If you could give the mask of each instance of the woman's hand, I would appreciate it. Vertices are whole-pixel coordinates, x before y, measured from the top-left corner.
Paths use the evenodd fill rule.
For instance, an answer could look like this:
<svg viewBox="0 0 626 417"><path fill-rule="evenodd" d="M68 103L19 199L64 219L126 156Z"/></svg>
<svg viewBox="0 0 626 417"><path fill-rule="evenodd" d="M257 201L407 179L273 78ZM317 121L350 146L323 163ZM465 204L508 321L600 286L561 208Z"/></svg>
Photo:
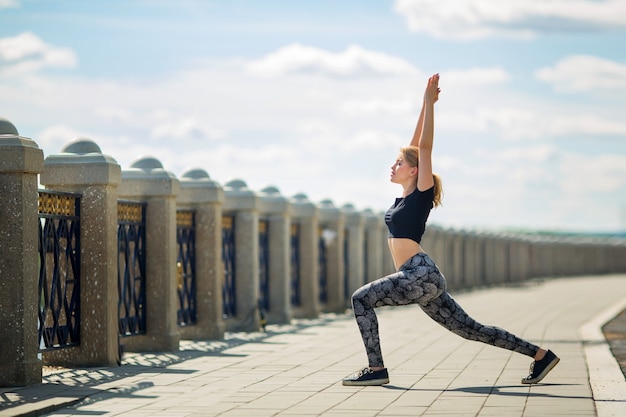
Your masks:
<svg viewBox="0 0 626 417"><path fill-rule="evenodd" d="M427 86L424 95L424 102L433 104L438 101L438 97L440 92L438 85L439 79L439 74L435 74L429 78Z"/></svg>

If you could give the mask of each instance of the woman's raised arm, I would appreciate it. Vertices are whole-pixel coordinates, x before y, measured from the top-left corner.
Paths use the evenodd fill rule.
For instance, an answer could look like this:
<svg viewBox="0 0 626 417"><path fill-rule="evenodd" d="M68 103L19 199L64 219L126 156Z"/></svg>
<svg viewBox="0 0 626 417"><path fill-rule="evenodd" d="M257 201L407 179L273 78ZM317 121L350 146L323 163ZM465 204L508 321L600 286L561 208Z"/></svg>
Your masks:
<svg viewBox="0 0 626 417"><path fill-rule="evenodd" d="M429 78L427 86L424 95L423 105L418 124L418 129L421 124L421 130L417 145L419 149L419 156L418 173L417 188L421 191L427 190L434 185L431 157L432 153L434 133L434 105L438 98L439 90L438 86L439 78L439 74L436 74Z"/></svg>

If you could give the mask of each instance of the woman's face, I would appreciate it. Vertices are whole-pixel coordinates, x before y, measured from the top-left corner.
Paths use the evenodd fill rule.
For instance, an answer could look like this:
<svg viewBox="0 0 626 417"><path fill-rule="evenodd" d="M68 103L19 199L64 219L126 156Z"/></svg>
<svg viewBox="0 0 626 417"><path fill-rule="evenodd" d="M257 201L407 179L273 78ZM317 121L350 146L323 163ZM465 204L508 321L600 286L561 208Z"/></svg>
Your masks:
<svg viewBox="0 0 626 417"><path fill-rule="evenodd" d="M404 159L403 155L399 154L397 159L391 167L391 174L390 178L391 182L401 184L411 179L411 177L416 175L417 171L417 167L411 167Z"/></svg>

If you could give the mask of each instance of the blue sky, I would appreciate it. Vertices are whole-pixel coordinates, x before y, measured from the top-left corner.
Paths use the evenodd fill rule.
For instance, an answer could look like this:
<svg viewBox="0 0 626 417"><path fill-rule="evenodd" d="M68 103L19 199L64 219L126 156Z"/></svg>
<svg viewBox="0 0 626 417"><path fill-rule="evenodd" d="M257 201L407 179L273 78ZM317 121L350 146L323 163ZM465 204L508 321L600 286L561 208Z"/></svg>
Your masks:
<svg viewBox="0 0 626 417"><path fill-rule="evenodd" d="M303 191L314 203L330 197L338 207L350 202L360 209L385 210L402 190L389 182L390 168L400 147L410 141L428 75L440 72L442 94L436 108L434 168L444 179L444 205L432 213L431 222L457 228L516 228L570 231L625 231L626 221L626 0L408 0L214 1L206 0L100 1L0 0L0 116L13 121L21 135L34 139L47 155L59 153L65 144L80 137L89 137L125 169L141 155L152 155L178 177L191 167L201 167L222 184L234 178L241 178L255 191L273 184L287 197Z"/></svg>

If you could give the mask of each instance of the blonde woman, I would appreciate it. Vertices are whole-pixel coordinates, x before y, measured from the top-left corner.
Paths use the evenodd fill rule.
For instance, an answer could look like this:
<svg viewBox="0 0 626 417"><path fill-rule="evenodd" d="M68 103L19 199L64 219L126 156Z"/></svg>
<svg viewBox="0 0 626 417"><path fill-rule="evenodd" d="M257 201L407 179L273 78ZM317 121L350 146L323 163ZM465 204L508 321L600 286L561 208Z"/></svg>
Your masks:
<svg viewBox="0 0 626 417"><path fill-rule="evenodd" d="M374 309L378 307L418 304L425 313L448 330L469 340L478 341L526 355L534 359L528 376L521 380L522 384L534 384L540 382L560 360L552 351L539 347L514 335L503 329L478 323L465 312L446 291L446 280L432 259L425 253L420 244L431 209L441 205L442 189L440 177L433 174L431 157L434 132L434 107L439 95L439 74L434 74L428 81L424 96L423 105L414 135L409 146L401 148L400 154L391 168L391 182L401 185L403 189L402 196L397 198L384 217L389 231L388 244L397 272L365 285L354 292L352 299L353 310L365 347L369 366L344 379L342 384L353 386L382 385L389 382L388 372L384 365L380 344L377 318Z"/></svg>

